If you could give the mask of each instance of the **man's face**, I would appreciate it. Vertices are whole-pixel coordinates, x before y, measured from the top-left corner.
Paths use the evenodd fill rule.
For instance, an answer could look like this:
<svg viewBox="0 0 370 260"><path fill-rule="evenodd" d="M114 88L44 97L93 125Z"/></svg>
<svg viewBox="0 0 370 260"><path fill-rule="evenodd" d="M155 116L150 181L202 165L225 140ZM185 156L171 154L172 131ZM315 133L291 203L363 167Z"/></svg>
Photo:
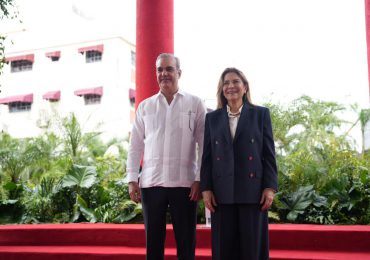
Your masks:
<svg viewBox="0 0 370 260"><path fill-rule="evenodd" d="M170 57L166 57L158 60L156 64L156 73L157 79L161 92L168 95L172 95L175 94L178 90L178 79L180 78L181 74L181 70L176 68L176 62L174 58Z"/></svg>

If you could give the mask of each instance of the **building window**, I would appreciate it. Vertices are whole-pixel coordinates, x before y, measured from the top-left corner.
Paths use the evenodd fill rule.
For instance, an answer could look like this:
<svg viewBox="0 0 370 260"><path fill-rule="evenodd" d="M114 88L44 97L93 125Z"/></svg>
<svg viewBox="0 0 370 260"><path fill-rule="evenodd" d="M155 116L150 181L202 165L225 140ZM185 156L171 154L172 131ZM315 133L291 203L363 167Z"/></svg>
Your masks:
<svg viewBox="0 0 370 260"><path fill-rule="evenodd" d="M131 106L133 107L135 104L136 90L130 88L129 91L129 98Z"/></svg>
<svg viewBox="0 0 370 260"><path fill-rule="evenodd" d="M101 102L101 95L91 94L85 94L84 97L85 105L96 104L100 104Z"/></svg>
<svg viewBox="0 0 370 260"><path fill-rule="evenodd" d="M12 73L15 72L27 71L32 70L33 62L32 62L28 60L14 60L16 61L11 61L11 71Z"/></svg>
<svg viewBox="0 0 370 260"><path fill-rule="evenodd" d="M51 51L53 52L49 52L45 53L45 56L51 59L51 61L58 61L60 57L60 51Z"/></svg>
<svg viewBox="0 0 370 260"><path fill-rule="evenodd" d="M136 53L133 51L131 51L131 65L134 67L136 67Z"/></svg>
<svg viewBox="0 0 370 260"><path fill-rule="evenodd" d="M59 51L56 51L52 52L48 52L44 55L46 55L46 57L50 58L52 62L59 61L61 52Z"/></svg>
<svg viewBox="0 0 370 260"><path fill-rule="evenodd" d="M31 109L31 103L25 102L12 102L8 104L9 109L9 113L17 112L30 111Z"/></svg>
<svg viewBox="0 0 370 260"><path fill-rule="evenodd" d="M86 63L89 63L98 62L102 60L102 52L101 52L94 50L89 50L91 51L86 51Z"/></svg>
<svg viewBox="0 0 370 260"><path fill-rule="evenodd" d="M60 100L61 92L62 91L59 90L55 91L50 91L46 93L41 97L44 97L42 98L51 102L56 102Z"/></svg>

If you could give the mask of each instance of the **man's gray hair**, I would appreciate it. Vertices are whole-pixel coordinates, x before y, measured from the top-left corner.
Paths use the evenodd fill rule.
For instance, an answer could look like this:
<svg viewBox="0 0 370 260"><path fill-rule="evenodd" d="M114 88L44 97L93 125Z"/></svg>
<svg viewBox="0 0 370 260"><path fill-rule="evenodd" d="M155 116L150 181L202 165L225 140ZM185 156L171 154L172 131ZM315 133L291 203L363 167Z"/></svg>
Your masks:
<svg viewBox="0 0 370 260"><path fill-rule="evenodd" d="M178 69L180 69L180 62L179 58L174 55L175 54L169 53L162 53L160 54L159 54L156 60L156 64L158 61L159 60L165 58L174 58L175 60L177 70Z"/></svg>

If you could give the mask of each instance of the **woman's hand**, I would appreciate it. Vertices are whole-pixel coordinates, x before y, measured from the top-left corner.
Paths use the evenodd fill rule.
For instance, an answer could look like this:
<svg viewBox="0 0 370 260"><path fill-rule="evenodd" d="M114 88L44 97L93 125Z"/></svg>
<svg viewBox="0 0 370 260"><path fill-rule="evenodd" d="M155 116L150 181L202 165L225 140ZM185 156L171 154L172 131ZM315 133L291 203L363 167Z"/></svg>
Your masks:
<svg viewBox="0 0 370 260"><path fill-rule="evenodd" d="M261 210L266 210L270 208L272 204L274 198L275 192L273 189L269 188L265 188L262 193L262 198L261 196L260 204L262 205Z"/></svg>
<svg viewBox="0 0 370 260"><path fill-rule="evenodd" d="M212 191L203 191L202 194L205 207L211 211L213 213L215 212L215 208L217 205L215 197Z"/></svg>

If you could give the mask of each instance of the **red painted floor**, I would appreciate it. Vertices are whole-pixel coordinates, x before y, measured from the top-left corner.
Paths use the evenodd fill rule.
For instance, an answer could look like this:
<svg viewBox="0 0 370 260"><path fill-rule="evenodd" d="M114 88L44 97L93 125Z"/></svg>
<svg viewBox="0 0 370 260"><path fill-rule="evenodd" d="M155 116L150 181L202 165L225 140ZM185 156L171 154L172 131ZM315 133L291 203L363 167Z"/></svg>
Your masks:
<svg viewBox="0 0 370 260"><path fill-rule="evenodd" d="M145 234L143 225L139 224L41 224L37 225L16 225L0 226L0 259L17 259L27 260L60 259L67 260L130 259L134 260L145 259ZM355 260L370 259L370 226L332 226L310 225L272 224L269 229L270 241L270 259L341 259ZM196 259L211 259L211 230L202 226L197 227L197 240ZM167 228L166 251L165 249L166 259L176 259L176 251L172 227L170 224Z"/></svg>

